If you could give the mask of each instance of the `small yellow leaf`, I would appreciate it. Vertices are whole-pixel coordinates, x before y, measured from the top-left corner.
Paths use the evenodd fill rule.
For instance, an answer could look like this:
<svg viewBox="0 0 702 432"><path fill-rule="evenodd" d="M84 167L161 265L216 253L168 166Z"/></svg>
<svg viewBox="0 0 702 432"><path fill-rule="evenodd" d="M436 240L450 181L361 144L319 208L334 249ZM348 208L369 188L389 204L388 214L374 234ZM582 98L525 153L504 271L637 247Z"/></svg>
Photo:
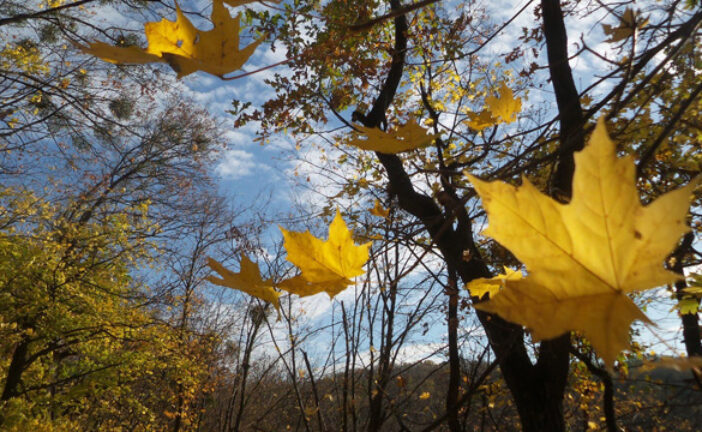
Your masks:
<svg viewBox="0 0 702 432"><path fill-rule="evenodd" d="M431 396L430 392L424 392L419 395L419 399L424 400L429 399Z"/></svg>
<svg viewBox="0 0 702 432"><path fill-rule="evenodd" d="M650 322L626 294L674 282L680 276L663 268L664 260L688 228L685 222L691 195L697 182L664 195L645 207L641 205L635 182L635 166L630 157L617 159L615 144L608 137L603 119L600 119L585 149L575 155L576 170L573 180L573 197L569 204L562 204L541 193L525 178L519 188L502 182L485 182L469 176L488 214L489 226L485 233L509 249L527 268L529 276L520 280L505 280L505 288L488 301L475 306L480 309L498 314L507 320L521 324L530 329L535 340L554 338L570 330L581 331L608 365L612 364L620 351L628 346L629 325L634 319Z"/></svg>
<svg viewBox="0 0 702 432"><path fill-rule="evenodd" d="M699 306L698 300L694 298L684 298L679 300L675 308L678 309L680 315L697 314Z"/></svg>
<svg viewBox="0 0 702 432"><path fill-rule="evenodd" d="M374 207L370 210L370 213L375 216L383 218L387 218L389 215L389 210L383 207L378 199L377 200L376 198Z"/></svg>
<svg viewBox="0 0 702 432"><path fill-rule="evenodd" d="M315 406L309 406L304 408L304 412L307 417L310 417L316 414L319 409L319 407Z"/></svg>
<svg viewBox="0 0 702 432"><path fill-rule="evenodd" d="M427 130L418 125L412 118L406 124L401 126L394 130L387 133L375 128L369 128L358 125L354 126L360 131L360 134L355 134L355 137L349 141L349 145L355 146L364 150L376 151L389 154L394 154L402 152L421 148L430 145L439 135L429 134Z"/></svg>
<svg viewBox="0 0 702 432"><path fill-rule="evenodd" d="M281 228L284 238L284 246L287 252L287 259L298 267L302 272L300 277L281 282L278 286L292 293L298 294L297 289L305 296L324 291L332 297L349 285L353 283L350 279L365 273L363 267L368 259L370 243L356 246L348 229L338 210L329 228L329 239L325 241L315 237L309 232L292 232Z"/></svg>
<svg viewBox="0 0 702 432"><path fill-rule="evenodd" d="M636 29L640 29L644 27L648 24L648 18L639 18L631 8L627 8L621 17L619 25L615 27L608 24L602 24L604 33L610 37L606 40L609 42L617 42L628 38L632 36Z"/></svg>
<svg viewBox="0 0 702 432"><path fill-rule="evenodd" d="M514 98L512 90L503 82L498 91L499 97L490 96L485 99L485 102L492 116L503 123L510 123L516 120L516 116L521 110L521 98Z"/></svg>
<svg viewBox="0 0 702 432"><path fill-rule="evenodd" d="M261 276L259 267L244 255L242 255L239 273L235 273L227 269L214 259L208 257L208 266L222 277L208 276L205 279L214 284L238 290L270 303L279 311L279 299L280 293L275 290L270 279L264 281Z"/></svg>
<svg viewBox="0 0 702 432"><path fill-rule="evenodd" d="M505 274L500 274L492 278L482 278L476 279L466 284L466 290L467 288L472 296L482 299L487 294L489 294L489 298L493 298L505 285L508 280L514 281L522 278L522 273L504 266Z"/></svg>
<svg viewBox="0 0 702 432"><path fill-rule="evenodd" d="M698 286L689 286L691 287L684 288L683 291L685 293L697 296L701 296L702 294L702 287Z"/></svg>
<svg viewBox="0 0 702 432"><path fill-rule="evenodd" d="M488 110L484 110L477 114L475 113L469 113L468 115L470 119L466 123L470 128L477 131L481 131L488 127L494 126L499 122L491 114Z"/></svg>

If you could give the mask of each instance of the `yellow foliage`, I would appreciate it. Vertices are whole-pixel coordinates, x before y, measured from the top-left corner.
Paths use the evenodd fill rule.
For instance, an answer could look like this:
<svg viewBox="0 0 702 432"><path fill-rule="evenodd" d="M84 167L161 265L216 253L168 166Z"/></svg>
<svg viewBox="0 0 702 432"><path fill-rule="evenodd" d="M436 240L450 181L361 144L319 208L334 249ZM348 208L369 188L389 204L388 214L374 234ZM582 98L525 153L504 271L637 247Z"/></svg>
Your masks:
<svg viewBox="0 0 702 432"><path fill-rule="evenodd" d="M362 126L355 126L361 133L355 135L353 139L348 144L365 150L376 151L389 154L393 154L425 147L432 143L434 139L438 138L439 135L429 134L427 130L418 125L412 118L407 123L387 133L375 128L369 128Z"/></svg>
<svg viewBox="0 0 702 432"><path fill-rule="evenodd" d="M350 278L364 274L363 266L368 259L370 243L356 246L348 229L338 210L336 215L329 228L329 238L325 241L315 237L309 232L292 232L281 228L284 238L284 246L287 252L287 259L298 267L302 271L300 276L281 282L278 287L287 291L301 296L314 294L324 291L332 298L347 286L353 283Z"/></svg>
<svg viewBox="0 0 702 432"><path fill-rule="evenodd" d="M34 47L25 47L21 45L8 43L0 52L0 68L7 70L18 70L30 74L45 74L49 72L49 67L44 62L38 49Z"/></svg>
<svg viewBox="0 0 702 432"><path fill-rule="evenodd" d="M505 274L500 274L492 278L482 278L476 279L467 284L466 288L470 290L470 295L482 299L487 294L489 294L489 298L493 298L505 285L507 281L515 281L522 278L522 273L511 269L507 267L504 267Z"/></svg>
<svg viewBox="0 0 702 432"><path fill-rule="evenodd" d="M485 101L492 116L500 122L510 123L516 120L517 113L521 111L521 98L514 98L512 90L503 82L498 91L499 97L488 96Z"/></svg>
<svg viewBox="0 0 702 432"><path fill-rule="evenodd" d="M635 184L635 165L630 157L618 160L614 143L608 137L604 122L601 118L587 147L575 155L576 169L573 181L573 197L570 203L562 204L539 192L526 178L520 188L501 182L485 182L469 175L470 180L483 201L489 220L489 227L485 232L510 250L527 268L529 276L520 280L505 280L505 288L487 302L475 306L480 309L498 314L507 320L521 324L530 329L535 340L550 339L572 330L581 331L606 362L611 365L619 352L628 346L629 324L636 319L649 322L647 318L626 294L671 283L680 276L663 268L663 262L682 234L688 230L684 220L695 183L666 194L644 208L640 203Z"/></svg>
<svg viewBox="0 0 702 432"><path fill-rule="evenodd" d="M183 13L176 3L177 16L175 22L164 18L158 22L145 23L145 33L148 43L147 49L135 47L116 47L100 42L93 42L88 47L80 46L81 50L111 63L123 64L128 63L141 64L155 62L166 62L178 73L178 79L199 70L221 77L240 68L263 40L262 38L240 50L239 46L240 14L233 19L221 0L214 0L211 18L214 27L207 31L198 30Z"/></svg>
<svg viewBox="0 0 702 432"><path fill-rule="evenodd" d="M374 206L370 211L371 214L375 216L383 218L387 218L389 215L389 209L384 208L378 199L376 199L374 205Z"/></svg>
<svg viewBox="0 0 702 432"><path fill-rule="evenodd" d="M484 110L479 113L470 113L467 115L471 118L465 123L472 129L477 131L481 131L486 128L496 125L498 123L496 119L492 116L490 112L486 110Z"/></svg>
<svg viewBox="0 0 702 432"><path fill-rule="evenodd" d="M270 303L279 311L279 299L280 293L274 289L271 279L263 280L258 265L252 262L247 256L242 254L239 273L235 273L227 269L214 259L208 257L208 264L220 277L211 276L205 277L209 282L244 292L255 297Z"/></svg>
<svg viewBox="0 0 702 432"><path fill-rule="evenodd" d="M480 132L485 128L502 123L510 123L516 120L516 116L521 110L521 98L515 98L511 89L503 82L498 90L498 97L492 96L486 97L485 102L488 108L477 114L473 113L469 113L469 119L466 123L470 128Z"/></svg>

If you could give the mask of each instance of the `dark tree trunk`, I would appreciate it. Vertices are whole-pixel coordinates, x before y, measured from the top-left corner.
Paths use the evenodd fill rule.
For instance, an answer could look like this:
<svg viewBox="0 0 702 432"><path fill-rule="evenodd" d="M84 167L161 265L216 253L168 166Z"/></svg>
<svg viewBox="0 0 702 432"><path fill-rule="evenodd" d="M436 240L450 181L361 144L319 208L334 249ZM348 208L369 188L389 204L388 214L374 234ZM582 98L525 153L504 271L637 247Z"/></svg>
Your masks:
<svg viewBox="0 0 702 432"><path fill-rule="evenodd" d="M458 346L458 291L455 271L449 270L448 290L449 302L447 316L448 336L449 358L449 382L446 399L446 406L448 426L451 432L460 432L460 426L458 420L458 395L460 380L460 366Z"/></svg>
<svg viewBox="0 0 702 432"><path fill-rule="evenodd" d="M28 349L29 347L30 341L26 336L18 344L15 348L8 370L2 395L0 397L0 401L6 401L18 395L19 393L18 389L21 382L22 374L26 366Z"/></svg>
<svg viewBox="0 0 702 432"><path fill-rule="evenodd" d="M688 357L697 356L702 356L702 343L697 312L691 314L685 314L681 315L683 327L683 337ZM691 247L695 237L691 231L684 236L683 240L673 253L674 263L671 270L683 276L683 262ZM677 295L678 299L682 299L685 294L683 290L688 286L682 277L675 285Z"/></svg>

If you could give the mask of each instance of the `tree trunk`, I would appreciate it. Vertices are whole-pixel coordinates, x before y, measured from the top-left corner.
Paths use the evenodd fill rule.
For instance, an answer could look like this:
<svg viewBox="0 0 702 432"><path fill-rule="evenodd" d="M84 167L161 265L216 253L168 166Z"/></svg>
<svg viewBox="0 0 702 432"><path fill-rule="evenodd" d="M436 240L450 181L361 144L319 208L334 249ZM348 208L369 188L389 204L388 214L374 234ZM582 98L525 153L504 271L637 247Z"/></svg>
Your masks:
<svg viewBox="0 0 702 432"><path fill-rule="evenodd" d="M18 388L21 382L22 374L26 366L28 349L30 342L29 337L24 337L15 348L7 374L2 395L0 397L0 401L6 401L18 395Z"/></svg>
<svg viewBox="0 0 702 432"><path fill-rule="evenodd" d="M702 344L698 316L696 312L691 314L685 314L681 315L681 319L683 326L683 337L688 357L697 356L702 356ZM691 247L694 240L694 233L688 232L683 238L683 240L673 253L674 263L671 269L683 277L683 262ZM683 298L685 294L683 290L688 286L682 277L675 285L677 297L679 300Z"/></svg>
<svg viewBox="0 0 702 432"><path fill-rule="evenodd" d="M460 432L460 426L458 420L458 394L460 382L460 363L458 347L458 293L456 273L453 269L449 269L448 292L448 310L447 315L449 358L449 380L446 398L446 406L448 426L451 432Z"/></svg>

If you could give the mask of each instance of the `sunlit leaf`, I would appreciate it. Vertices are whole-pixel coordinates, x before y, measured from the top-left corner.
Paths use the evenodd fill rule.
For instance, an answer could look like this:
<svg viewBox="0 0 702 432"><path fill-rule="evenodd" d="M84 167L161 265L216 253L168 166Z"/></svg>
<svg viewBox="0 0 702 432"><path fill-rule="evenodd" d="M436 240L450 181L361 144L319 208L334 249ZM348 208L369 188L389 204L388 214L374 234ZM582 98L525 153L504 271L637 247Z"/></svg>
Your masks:
<svg viewBox="0 0 702 432"><path fill-rule="evenodd" d="M675 307L678 311L680 315L695 314L698 312L699 304L698 300L694 298L684 298L680 299Z"/></svg>
<svg viewBox="0 0 702 432"><path fill-rule="evenodd" d="M620 23L617 27L607 24L602 24L603 32L609 37L607 41L610 42L617 42L628 38L632 36L636 29L640 29L644 27L648 24L648 18L639 18L631 8L627 8L620 19Z"/></svg>
<svg viewBox="0 0 702 432"><path fill-rule="evenodd" d="M375 216L383 218L387 218L389 214L389 209L384 208L380 202L380 200L376 199L374 205L374 206L370 211L371 214Z"/></svg>
<svg viewBox="0 0 702 432"><path fill-rule="evenodd" d="M114 47L102 42L93 42L87 47L80 47L84 52L99 57L108 62L121 64L134 63L166 62L177 72L179 78L199 70L221 77L240 68L253 53L257 47L263 40L263 38L239 50L240 16L233 18L221 0L214 0L211 17L213 28L207 31L198 30L183 13L176 3L176 21L171 21L164 18L158 22L145 23L145 33L148 43L146 50L136 47Z"/></svg>
<svg viewBox="0 0 702 432"><path fill-rule="evenodd" d="M481 300L488 293L490 298L494 297L505 285L508 280L514 281L522 278L522 273L511 269L507 267L504 267L505 274L500 274L492 278L479 278L472 281L465 287L469 289L471 296L477 297Z"/></svg>
<svg viewBox="0 0 702 432"><path fill-rule="evenodd" d="M688 228L685 221L691 195L696 183L665 194L645 207L641 206L635 184L635 165L630 157L617 159L614 144L608 136L601 118L586 148L575 155L576 169L573 181L573 197L570 203L562 204L541 193L527 179L520 188L501 182L485 182L469 175L470 180L483 201L489 220L489 226L485 232L510 250L527 268L528 276L522 280L505 281L505 288L487 302L475 305L481 309L498 314L507 320L521 324L530 329L535 340L551 339L571 330L582 331L607 364L612 364L618 353L628 346L629 326L634 319L650 322L626 294L674 282L680 276L662 267L664 260Z"/></svg>
<svg viewBox="0 0 702 432"><path fill-rule="evenodd" d="M326 292L330 297L334 297L342 291L346 289L351 282L350 280L342 279L313 283L306 280L302 275L300 275L286 279L277 284L276 287L287 292L295 294L301 297L315 295L322 292Z"/></svg>
<svg viewBox="0 0 702 432"><path fill-rule="evenodd" d="M263 280L258 265L254 263L246 256L243 254L240 263L240 273L235 273L227 269L221 264L212 258L208 258L208 265L221 277L207 276L205 279L214 284L234 289L245 293L270 303L279 311L279 300L280 292L275 291L271 279Z"/></svg>
<svg viewBox="0 0 702 432"><path fill-rule="evenodd" d="M490 96L485 99L485 102L492 116L502 123L510 123L516 120L516 116L521 110L521 98L514 98L512 90L503 82L498 91L499 97Z"/></svg>
<svg viewBox="0 0 702 432"><path fill-rule="evenodd" d="M357 246L353 240L351 234L341 216L338 210L329 228L329 238L325 241L313 236L309 231L303 232L292 232L281 228L284 238L284 246L287 252L287 259L298 267L301 271L301 277L282 282L278 286L282 289L295 294L304 295L309 295L324 291L332 297L349 285L353 283L350 279L365 273L363 267L368 259L370 243Z"/></svg>
<svg viewBox="0 0 702 432"><path fill-rule="evenodd" d="M510 123L516 120L516 116L521 110L521 98L515 98L511 89L503 82L498 90L498 97L490 96L486 97L485 102L488 108L478 113L468 113L469 120L465 123L472 129L478 131L482 131L483 129L503 123Z"/></svg>
<svg viewBox="0 0 702 432"><path fill-rule="evenodd" d="M365 150L376 151L384 153L393 154L429 146L439 135L429 134L427 130L418 125L412 118L406 124L401 126L396 129L386 133L376 128L368 128L360 125L354 126L361 132L348 142L351 145Z"/></svg>
<svg viewBox="0 0 702 432"><path fill-rule="evenodd" d="M481 131L488 127L494 126L499 122L491 114L488 110L484 110L479 113L468 113L469 119L466 123L472 129L477 131Z"/></svg>

